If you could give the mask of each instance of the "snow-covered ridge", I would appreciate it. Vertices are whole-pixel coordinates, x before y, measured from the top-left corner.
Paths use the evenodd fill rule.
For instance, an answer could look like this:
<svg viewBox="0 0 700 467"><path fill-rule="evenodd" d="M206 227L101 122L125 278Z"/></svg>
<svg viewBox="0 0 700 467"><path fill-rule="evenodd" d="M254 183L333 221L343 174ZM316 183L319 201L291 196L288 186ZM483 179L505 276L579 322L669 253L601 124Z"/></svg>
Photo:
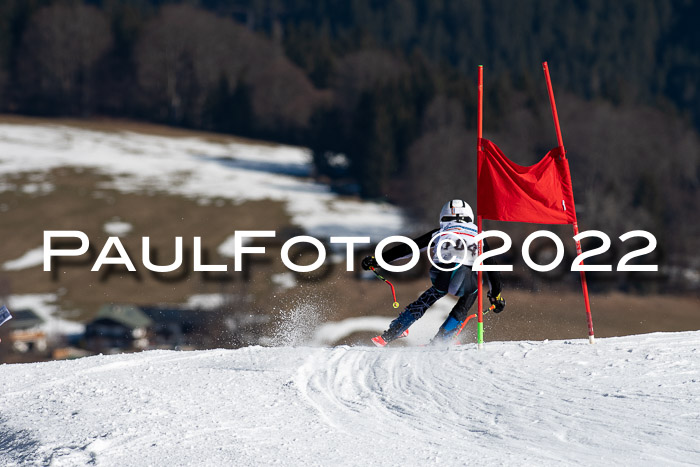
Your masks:
<svg viewBox="0 0 700 467"><path fill-rule="evenodd" d="M251 348L191 352L157 351L36 364L0 366L0 465L82 465L88 463L102 466L161 465L379 465L698 465L700 453L700 331L599 339L593 347L583 340L532 342L490 342L482 352L469 345L451 348L419 347L378 349L366 347L311 348Z"/></svg>

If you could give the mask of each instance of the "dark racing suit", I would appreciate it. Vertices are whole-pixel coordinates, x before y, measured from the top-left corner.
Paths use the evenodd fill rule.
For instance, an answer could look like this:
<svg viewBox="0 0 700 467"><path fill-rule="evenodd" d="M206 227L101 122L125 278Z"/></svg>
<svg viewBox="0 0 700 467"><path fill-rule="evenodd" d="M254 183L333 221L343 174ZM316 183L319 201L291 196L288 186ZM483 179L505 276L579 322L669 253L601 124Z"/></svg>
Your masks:
<svg viewBox="0 0 700 467"><path fill-rule="evenodd" d="M389 329L383 333L382 337L387 343L397 338L417 320L422 317L428 308L441 298L450 293L460 297L434 339L448 339L460 330L462 322L468 317L468 312L477 298L478 286L478 277L477 272L473 272L470 265L460 264L457 268L451 271L442 271L432 265L430 269L431 287L421 294L419 298L406 307L390 325ZM387 262L392 262L411 254L410 246L401 244L384 252L381 257ZM490 285L490 294L497 297L501 291L501 283L500 272L488 271L486 275ZM413 240L421 250L426 249L434 237L440 233L441 229L435 229ZM458 263L436 263L444 269L450 269ZM488 243L484 240L484 251L489 251ZM495 264L488 257L483 264Z"/></svg>

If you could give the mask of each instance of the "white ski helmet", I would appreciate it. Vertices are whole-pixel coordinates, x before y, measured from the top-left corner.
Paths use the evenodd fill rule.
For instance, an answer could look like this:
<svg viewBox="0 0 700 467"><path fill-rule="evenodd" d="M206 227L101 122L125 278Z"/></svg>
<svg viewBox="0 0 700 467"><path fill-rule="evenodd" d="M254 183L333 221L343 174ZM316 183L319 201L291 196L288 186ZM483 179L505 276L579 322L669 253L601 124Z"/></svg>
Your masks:
<svg viewBox="0 0 700 467"><path fill-rule="evenodd" d="M463 200L456 199L446 203L442 208L440 215L440 222L474 222L474 217L473 212L470 206Z"/></svg>

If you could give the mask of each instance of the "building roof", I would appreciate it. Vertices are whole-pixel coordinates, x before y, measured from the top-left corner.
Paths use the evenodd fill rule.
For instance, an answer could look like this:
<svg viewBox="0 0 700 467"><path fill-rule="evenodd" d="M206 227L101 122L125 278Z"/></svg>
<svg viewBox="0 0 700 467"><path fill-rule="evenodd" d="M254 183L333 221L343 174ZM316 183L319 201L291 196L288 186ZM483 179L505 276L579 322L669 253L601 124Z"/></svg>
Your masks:
<svg viewBox="0 0 700 467"><path fill-rule="evenodd" d="M144 306L140 307L142 312L156 323L190 323L192 324L202 322L210 314L202 311L193 309L162 306L152 305L154 306Z"/></svg>
<svg viewBox="0 0 700 467"><path fill-rule="evenodd" d="M110 319L121 324L130 329L143 328L149 327L154 322L137 307L132 305L116 304L111 304L109 305L103 305L99 310L94 320L103 319Z"/></svg>
<svg viewBox="0 0 700 467"><path fill-rule="evenodd" d="M16 330L23 330L37 327L43 323L44 323L44 319L39 316L31 309L21 309L19 310L13 310L13 319L8 322L11 329Z"/></svg>

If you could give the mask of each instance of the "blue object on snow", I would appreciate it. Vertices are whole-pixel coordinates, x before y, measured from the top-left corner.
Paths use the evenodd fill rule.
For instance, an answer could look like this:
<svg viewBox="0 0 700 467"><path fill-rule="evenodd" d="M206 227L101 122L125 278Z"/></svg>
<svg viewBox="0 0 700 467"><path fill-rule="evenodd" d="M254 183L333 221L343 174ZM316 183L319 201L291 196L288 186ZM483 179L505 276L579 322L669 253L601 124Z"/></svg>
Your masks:
<svg viewBox="0 0 700 467"><path fill-rule="evenodd" d="M0 308L0 325L4 324L4 323L12 318L12 316L6 306L2 306L2 308Z"/></svg>

